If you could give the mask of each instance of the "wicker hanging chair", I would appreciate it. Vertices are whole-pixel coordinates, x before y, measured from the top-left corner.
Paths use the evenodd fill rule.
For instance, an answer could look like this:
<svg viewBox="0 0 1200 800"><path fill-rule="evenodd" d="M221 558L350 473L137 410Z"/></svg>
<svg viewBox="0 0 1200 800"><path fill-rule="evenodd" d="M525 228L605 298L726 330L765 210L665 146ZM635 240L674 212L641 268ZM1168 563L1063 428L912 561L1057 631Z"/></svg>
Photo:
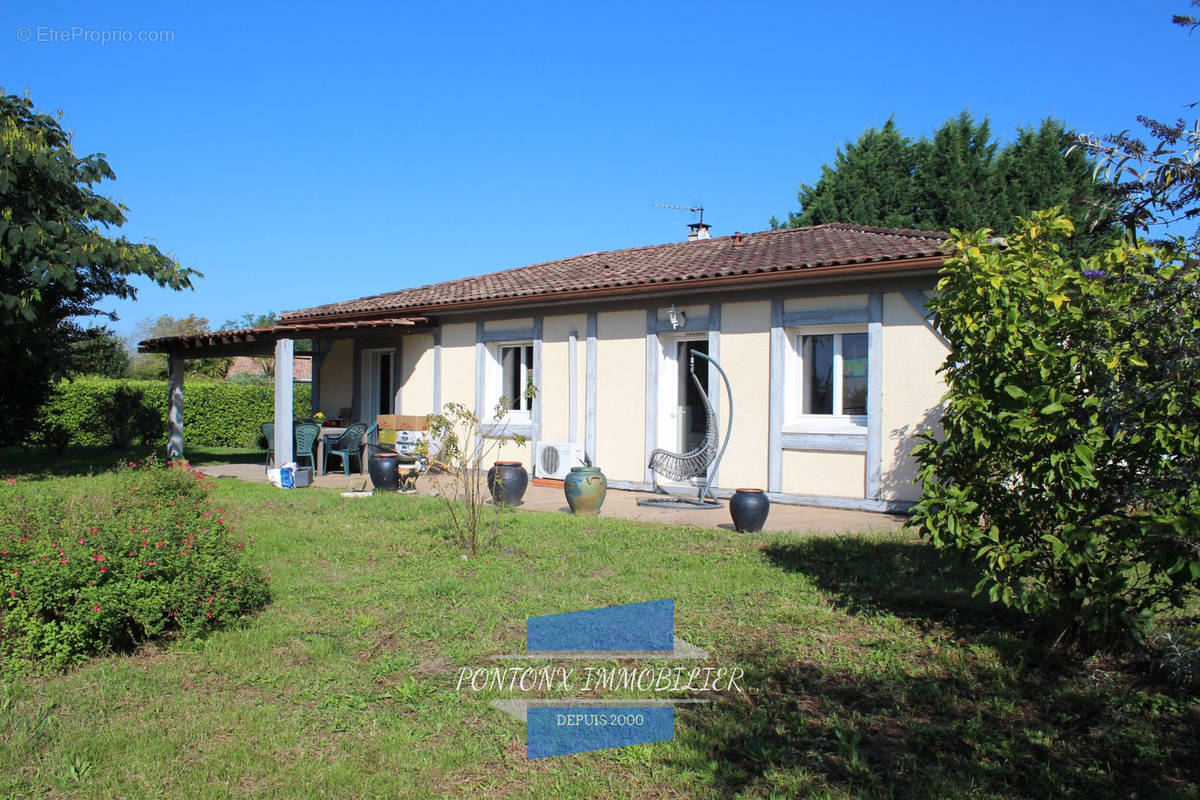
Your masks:
<svg viewBox="0 0 1200 800"><path fill-rule="evenodd" d="M669 507L682 505L710 507L716 507L720 505L711 491L712 476L724 453L732 426L733 403L729 379L719 363L705 354L693 351L689 360L690 377L698 392L705 411L705 434L698 446L684 453L677 453L660 448L651 452L648 465L653 472L669 480L680 481L703 476L707 477L696 498L658 498L640 499L637 504ZM695 357L703 358L716 368L724 383L728 400L728 416L724 443L721 441L716 413L707 394L695 373ZM657 484L656 491L666 494Z"/></svg>

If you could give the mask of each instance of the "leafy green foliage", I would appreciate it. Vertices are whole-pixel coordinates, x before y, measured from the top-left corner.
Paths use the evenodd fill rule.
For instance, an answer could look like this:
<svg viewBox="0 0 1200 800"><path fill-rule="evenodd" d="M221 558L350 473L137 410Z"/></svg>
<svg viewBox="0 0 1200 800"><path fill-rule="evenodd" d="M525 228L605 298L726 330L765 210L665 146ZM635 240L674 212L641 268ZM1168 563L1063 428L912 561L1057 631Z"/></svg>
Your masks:
<svg viewBox="0 0 1200 800"><path fill-rule="evenodd" d="M1114 186L1116 198L1120 201L1119 217L1132 242L1139 233L1148 234L1153 228L1174 223L1200 221L1200 117L1187 122L1181 117L1172 122L1159 120L1145 115L1138 115L1137 120L1152 137L1150 142L1126 132L1098 137L1088 134L1078 134L1076 145L1097 158L1097 168ZM1200 22L1194 15L1177 14L1172 16L1172 23L1194 33ZM1189 238L1191 250L1200 252L1200 224ZM1196 108L1200 103L1192 96L1188 107ZM1200 0L1191 0L1191 8L1200 8Z"/></svg>
<svg viewBox="0 0 1200 800"><path fill-rule="evenodd" d="M79 332L70 342L71 351L69 365L70 374L89 375L112 378L125 378L129 365L129 355L121 338L113 331L106 327L94 327Z"/></svg>
<svg viewBox="0 0 1200 800"><path fill-rule="evenodd" d="M446 403L442 413L428 416L428 438L419 442L415 450L418 457L429 463L434 484L445 503L459 545L474 555L484 548L493 546L497 539L501 505L493 502L489 528L484 527L485 503L492 498L492 488L486 485L487 462L498 456L503 447L510 443L523 448L529 440L523 434L509 434L504 423L505 417L515 404L508 397L501 397L493 409L492 424L485 429L473 410L460 403ZM536 398L537 388L530 382L523 396L530 399Z"/></svg>
<svg viewBox="0 0 1200 800"><path fill-rule="evenodd" d="M976 122L965 110L959 117L947 120L936 132L914 174L915 227L941 230L951 227L970 229L993 226L995 216L1003 219L995 201L995 187L989 187L994 177L993 167L997 145L992 141L989 121ZM1062 160L1060 153L1053 153L1057 160Z"/></svg>
<svg viewBox="0 0 1200 800"><path fill-rule="evenodd" d="M857 141L837 150L834 165L823 165L821 178L815 186L802 185L799 191L802 212L789 214L786 226L772 218L771 228L808 226L833 222L844 222L900 228L914 227L915 188L914 175L927 147L926 143L915 143L900 132L892 118L881 129L870 128L862 133Z"/></svg>
<svg viewBox="0 0 1200 800"><path fill-rule="evenodd" d="M31 438L33 444L127 447L132 444L165 445L168 390L167 381L125 381L96 378L78 378L56 384L51 396L39 411ZM250 447L259 444L261 423L274 418L274 390L272 385L209 381L188 381L185 385L184 417L185 445L236 447ZM310 414L311 388L304 384L295 384L293 401L296 418L305 418Z"/></svg>
<svg viewBox="0 0 1200 800"><path fill-rule="evenodd" d="M930 305L952 349L942 369L949 386L941 439L926 436L916 450L924 492L909 523L939 547L954 547L972 556L985 571L980 586L992 599L1027 612L1061 617L1092 637L1123 633L1143 635L1152 612L1197 598L1200 571L1200 270L1177 252L1141 245L1119 245L1086 260L1063 257L1060 242L1074 227L1054 210L1023 219L1008 249L990 240L988 231L959 235Z"/></svg>
<svg viewBox="0 0 1200 800"><path fill-rule="evenodd" d="M223 509L215 507L206 494L213 484L181 462L162 467L151 460L130 464L71 497L33 485L12 481L0 487L0 550L0 649L8 670L28 666L62 669L96 653L128 649L146 640L169 635L199 636L268 603L269 593L265 577L244 555L245 542L227 528Z"/></svg>
<svg viewBox="0 0 1200 800"><path fill-rule="evenodd" d="M1096 181L1086 154L1070 148L1075 139L1060 122L1048 118L1038 128L1019 129L1015 140L1001 149L992 139L989 121L977 122L966 111L942 124L930 140L905 138L891 118L881 129L869 128L856 141L838 150L833 166L825 165L816 185L802 185L798 194L801 210L789 214L786 223L771 219L772 228L795 227L841 222L889 227L945 230L990 227L1002 234L1011 233L1015 217L1058 204L1074 219L1086 220L1095 237L1089 237L1088 244L1098 248L1112 225L1110 190Z"/></svg>
<svg viewBox="0 0 1200 800"><path fill-rule="evenodd" d="M107 235L106 230L125 224L125 208L92 190L96 184L116 177L102 155L78 156L73 152L70 134L62 129L57 118L36 112L30 99L0 93L0 418L28 419L48 394L53 380L69 372L70 340L80 331L73 318L99 315L95 304L106 295L129 299L137 295L132 279L140 276L172 289L190 288L194 270L185 269L154 246ZM15 443L23 431L7 425L0 432L0 443Z"/></svg>
<svg viewBox="0 0 1200 800"><path fill-rule="evenodd" d="M210 324L207 318L192 314L181 318L176 318L169 315L143 319L136 328L131 344L135 347L138 341L210 332ZM167 377L167 356L163 353L140 353L134 358L131 368L131 376L142 380L152 380ZM223 378L232 363L231 357L208 357L186 360L185 365L186 373L212 378Z"/></svg>
<svg viewBox="0 0 1200 800"><path fill-rule="evenodd" d="M274 326L278 321L278 315L273 311L268 311L265 313L257 314L253 312L246 312L239 318L228 320L222 325L222 330L229 330L257 328Z"/></svg>

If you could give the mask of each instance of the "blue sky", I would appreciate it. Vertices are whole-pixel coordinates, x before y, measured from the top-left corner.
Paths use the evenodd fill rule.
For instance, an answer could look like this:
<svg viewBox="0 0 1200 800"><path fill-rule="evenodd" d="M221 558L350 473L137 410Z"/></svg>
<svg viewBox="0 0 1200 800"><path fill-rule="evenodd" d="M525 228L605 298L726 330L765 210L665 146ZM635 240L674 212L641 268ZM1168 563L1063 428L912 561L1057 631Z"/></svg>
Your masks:
<svg viewBox="0 0 1200 800"><path fill-rule="evenodd" d="M41 110L63 110L79 152L104 152L119 178L101 188L129 207L128 237L149 240L205 274L191 293L143 287L137 302L107 301L125 335L145 316L201 314L216 325L247 312L281 311L582 253L681 240L690 214L653 208L653 203L703 204L715 235L766 229L768 217L794 209L797 185L814 181L839 145L894 114L903 132L921 136L964 108L990 119L1000 139L1052 115L1083 131L1112 132L1135 126L1136 113L1178 117L1196 96L1200 40L1168 22L1187 2L1014 2L1002 5L964 2L431 4L235 3L7 4L0 12L0 84L13 93L28 90ZM90 41L107 31L136 38L141 31L170 31L169 42Z"/></svg>

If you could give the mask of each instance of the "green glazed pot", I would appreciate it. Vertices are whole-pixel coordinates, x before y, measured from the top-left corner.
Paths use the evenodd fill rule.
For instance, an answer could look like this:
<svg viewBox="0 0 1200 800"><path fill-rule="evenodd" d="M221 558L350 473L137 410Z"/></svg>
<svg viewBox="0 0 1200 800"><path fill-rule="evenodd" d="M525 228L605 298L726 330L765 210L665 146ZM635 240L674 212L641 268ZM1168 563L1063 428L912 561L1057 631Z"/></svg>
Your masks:
<svg viewBox="0 0 1200 800"><path fill-rule="evenodd" d="M572 468L564 480L564 493L573 513L580 515L598 515L605 498L607 490L607 479L598 467L579 466Z"/></svg>

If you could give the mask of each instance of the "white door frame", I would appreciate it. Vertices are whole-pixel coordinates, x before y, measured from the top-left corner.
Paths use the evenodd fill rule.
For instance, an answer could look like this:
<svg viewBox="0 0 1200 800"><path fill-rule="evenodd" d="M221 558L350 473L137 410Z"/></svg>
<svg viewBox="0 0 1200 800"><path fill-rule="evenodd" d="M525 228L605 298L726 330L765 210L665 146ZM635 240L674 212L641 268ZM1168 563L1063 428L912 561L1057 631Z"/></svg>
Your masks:
<svg viewBox="0 0 1200 800"><path fill-rule="evenodd" d="M387 413L396 413L397 407L396 388L397 384L396 371L398 364L398 348L385 348L364 348L361 352L362 361L360 395L360 405L357 416L358 420L364 422L369 426L374 422L378 413L377 406L380 390L380 379L379 360L381 356L386 355L390 357L389 383L390 405Z"/></svg>
<svg viewBox="0 0 1200 800"><path fill-rule="evenodd" d="M658 334L659 352L657 415L657 448L680 453L682 446L679 436L678 403L680 379L687 374L687 366L679 363L677 355L680 342L702 342L707 346L709 339L707 331L695 332L671 332ZM704 478L695 478L679 483L667 481L660 475L657 480L664 485L699 486ZM703 391L709 391L706 385Z"/></svg>

